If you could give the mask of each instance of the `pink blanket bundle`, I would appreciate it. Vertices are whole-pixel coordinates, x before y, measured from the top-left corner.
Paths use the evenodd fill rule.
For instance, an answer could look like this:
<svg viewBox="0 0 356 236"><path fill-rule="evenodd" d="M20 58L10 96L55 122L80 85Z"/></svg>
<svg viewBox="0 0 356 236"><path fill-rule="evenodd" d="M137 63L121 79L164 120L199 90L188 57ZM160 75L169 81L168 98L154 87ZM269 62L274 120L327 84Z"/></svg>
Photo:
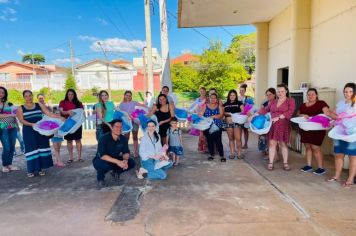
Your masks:
<svg viewBox="0 0 356 236"><path fill-rule="evenodd" d="M253 104L245 104L244 109L240 114L243 115L247 115L248 112L253 108Z"/></svg>
<svg viewBox="0 0 356 236"><path fill-rule="evenodd" d="M316 115L316 116L309 118L309 120L308 121L317 123L321 124L323 128L326 128L331 126L330 121L330 119L324 116L320 115Z"/></svg>
<svg viewBox="0 0 356 236"><path fill-rule="evenodd" d="M39 124L39 128L43 129L44 130L52 130L58 128L59 126L56 122L50 121L44 121Z"/></svg>

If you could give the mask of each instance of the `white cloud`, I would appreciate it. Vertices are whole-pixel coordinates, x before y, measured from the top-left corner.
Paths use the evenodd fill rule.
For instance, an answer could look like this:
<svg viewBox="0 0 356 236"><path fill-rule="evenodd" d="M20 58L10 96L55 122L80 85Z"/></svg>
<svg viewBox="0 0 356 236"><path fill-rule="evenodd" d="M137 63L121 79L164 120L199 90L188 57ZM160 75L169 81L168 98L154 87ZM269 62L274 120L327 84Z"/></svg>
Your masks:
<svg viewBox="0 0 356 236"><path fill-rule="evenodd" d="M63 49L59 48L55 49L53 49L54 52L63 53L67 52Z"/></svg>
<svg viewBox="0 0 356 236"><path fill-rule="evenodd" d="M9 21L13 22L17 21L17 18L15 17L11 18L10 17Z"/></svg>
<svg viewBox="0 0 356 236"><path fill-rule="evenodd" d="M7 21L7 19L5 15L0 15L0 20Z"/></svg>
<svg viewBox="0 0 356 236"><path fill-rule="evenodd" d="M17 11L15 9L8 7L4 10L8 13L11 14L15 14Z"/></svg>
<svg viewBox="0 0 356 236"><path fill-rule="evenodd" d="M96 20L102 24L103 25L108 25L107 21L101 18L97 17L96 16Z"/></svg>
<svg viewBox="0 0 356 236"><path fill-rule="evenodd" d="M61 58L53 60L52 59L52 63L58 65L63 65L70 64L71 62L71 58ZM81 59L77 58L74 58L74 63L81 63Z"/></svg>
<svg viewBox="0 0 356 236"><path fill-rule="evenodd" d="M79 35L78 38L79 39L83 41L98 41L99 39L93 36L81 35Z"/></svg>
<svg viewBox="0 0 356 236"><path fill-rule="evenodd" d="M17 51L17 55L18 54L22 56L26 54L31 54L31 52L25 52L21 49L18 49Z"/></svg>
<svg viewBox="0 0 356 236"><path fill-rule="evenodd" d="M183 49L182 51L181 49L181 54L185 54L193 52L189 49Z"/></svg>
<svg viewBox="0 0 356 236"><path fill-rule="evenodd" d="M0 3L9 3L9 0L0 0Z"/></svg>
<svg viewBox="0 0 356 236"><path fill-rule="evenodd" d="M146 43L145 41L137 40L133 40L129 41L125 39L115 38L109 38L107 39L98 41L101 43L102 48L106 51L110 52L129 53L134 53L138 51L141 51L143 47L145 47ZM99 46L97 42L93 42L90 47L90 49L96 52L101 51L101 47Z"/></svg>
<svg viewBox="0 0 356 236"><path fill-rule="evenodd" d="M18 20L17 19L15 16L17 12L15 9L8 7L7 7L1 12L4 14L0 15L0 20L13 22Z"/></svg>

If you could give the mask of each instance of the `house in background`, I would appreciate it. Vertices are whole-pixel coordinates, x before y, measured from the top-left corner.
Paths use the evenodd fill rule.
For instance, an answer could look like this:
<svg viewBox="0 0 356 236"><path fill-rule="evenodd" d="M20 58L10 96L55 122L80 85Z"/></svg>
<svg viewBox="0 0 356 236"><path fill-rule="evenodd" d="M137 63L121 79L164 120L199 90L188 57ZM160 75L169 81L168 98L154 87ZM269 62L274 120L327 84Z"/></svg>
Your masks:
<svg viewBox="0 0 356 236"><path fill-rule="evenodd" d="M118 65L111 62L99 59L96 59L80 65L75 68L75 77L77 84L80 89L92 89L93 87L97 87L101 89L108 89L107 71L109 70L109 74L110 84L111 89L122 90L133 90L134 88L133 78L137 73L137 69L129 69L122 65Z"/></svg>
<svg viewBox="0 0 356 236"><path fill-rule="evenodd" d="M44 87L50 87L55 90L62 90L66 77L66 69L55 65L36 65L17 62L13 61L9 61L2 64L0 64L0 85L5 87L9 89L14 89L21 90L28 89L32 90L37 91Z"/></svg>
<svg viewBox="0 0 356 236"><path fill-rule="evenodd" d="M195 63L193 62L197 62L199 61L199 57L194 55L190 53L186 53L170 60L171 65L178 64L180 63L184 65L190 65Z"/></svg>

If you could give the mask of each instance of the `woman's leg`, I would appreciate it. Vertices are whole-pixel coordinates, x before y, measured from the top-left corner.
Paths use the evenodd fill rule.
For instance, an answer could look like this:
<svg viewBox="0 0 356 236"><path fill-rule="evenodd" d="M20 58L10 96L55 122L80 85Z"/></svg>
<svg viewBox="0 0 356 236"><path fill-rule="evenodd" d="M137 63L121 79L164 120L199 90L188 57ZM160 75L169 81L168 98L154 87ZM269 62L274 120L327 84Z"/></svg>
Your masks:
<svg viewBox="0 0 356 236"><path fill-rule="evenodd" d="M2 129L4 130L1 130L1 135L0 137L3 149L2 156L2 163L3 167L6 167L12 164L12 160L13 158L14 152L13 148L10 147L12 146L11 139L11 131L6 129ZM12 149L12 154L11 152Z"/></svg>
<svg viewBox="0 0 356 236"><path fill-rule="evenodd" d="M344 186L348 186L353 184L354 183L354 179L356 175L356 156L353 156L349 155L349 174L348 178L345 183Z"/></svg>
<svg viewBox="0 0 356 236"><path fill-rule="evenodd" d="M321 147L320 146L312 145L311 143L311 148L314 155L315 156L318 168L323 168L323 155L321 149Z"/></svg>
<svg viewBox="0 0 356 236"><path fill-rule="evenodd" d="M270 139L272 140L269 140L269 160L268 169L271 170L273 169L274 158L276 153L277 142L278 141Z"/></svg>
<svg viewBox="0 0 356 236"><path fill-rule="evenodd" d="M154 160L150 159L149 159L145 161L141 161L141 166L145 169L146 169L148 173L147 174L147 178L152 180L157 179L166 179L167 175L164 170L160 169L155 170L154 167Z"/></svg>
<svg viewBox="0 0 356 236"><path fill-rule="evenodd" d="M138 131L134 131L132 132L133 138L133 143L134 153L134 157L138 157Z"/></svg>
<svg viewBox="0 0 356 236"><path fill-rule="evenodd" d="M243 149L247 149L248 148L248 144L249 132L247 128L242 128L244 135L244 142Z"/></svg>
<svg viewBox="0 0 356 236"><path fill-rule="evenodd" d="M81 160L82 154L82 143L80 138L79 140L75 140L76 144L76 147L78 156L78 160Z"/></svg>
<svg viewBox="0 0 356 236"><path fill-rule="evenodd" d="M222 141L222 131L220 128L220 130L215 132L211 135L213 140L214 143L215 141L216 147L220 157L223 158L224 156L223 146Z"/></svg>
<svg viewBox="0 0 356 236"><path fill-rule="evenodd" d="M205 136L208 144L209 155L212 157L214 156L215 152L215 143L214 143L210 133L209 134L209 130L205 130L204 133Z"/></svg>
<svg viewBox="0 0 356 236"><path fill-rule="evenodd" d="M282 153L283 160L284 170L290 170L290 168L288 162L288 147L286 143L281 141L282 142L278 142Z"/></svg>
<svg viewBox="0 0 356 236"><path fill-rule="evenodd" d="M339 154L335 154L335 174L333 178L337 180L341 179L340 178L341 173L342 171L344 160L344 154L342 153L337 153Z"/></svg>
<svg viewBox="0 0 356 236"><path fill-rule="evenodd" d="M242 152L242 148L241 133L241 127L236 127L233 129L237 150L237 155L240 156L241 156Z"/></svg>
<svg viewBox="0 0 356 236"><path fill-rule="evenodd" d="M67 147L69 155L69 161L73 161L73 140L67 140Z"/></svg>
<svg viewBox="0 0 356 236"><path fill-rule="evenodd" d="M233 159L234 158L235 150L235 145L234 132L234 128L227 128L226 131L228 136L229 142L230 154L229 158Z"/></svg>
<svg viewBox="0 0 356 236"><path fill-rule="evenodd" d="M304 145L306 149L306 154L307 164L308 166L312 166L312 149L311 144L307 143L304 143Z"/></svg>

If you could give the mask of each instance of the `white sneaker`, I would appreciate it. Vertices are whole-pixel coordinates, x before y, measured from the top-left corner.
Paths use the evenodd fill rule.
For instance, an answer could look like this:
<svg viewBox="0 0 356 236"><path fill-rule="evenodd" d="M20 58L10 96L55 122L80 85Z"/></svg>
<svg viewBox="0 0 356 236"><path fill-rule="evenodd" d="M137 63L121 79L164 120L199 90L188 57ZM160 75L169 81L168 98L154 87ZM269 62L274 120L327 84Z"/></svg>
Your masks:
<svg viewBox="0 0 356 236"><path fill-rule="evenodd" d="M16 166L12 165L9 165L8 168L10 171L16 171L20 170L20 168Z"/></svg>
<svg viewBox="0 0 356 236"><path fill-rule="evenodd" d="M11 172L10 171L10 170L7 166L3 166L2 168L2 172L5 173Z"/></svg>
<svg viewBox="0 0 356 236"><path fill-rule="evenodd" d="M138 172L137 170L136 172L138 180L139 179L143 179L147 177L147 175L148 171L145 169L141 167Z"/></svg>

